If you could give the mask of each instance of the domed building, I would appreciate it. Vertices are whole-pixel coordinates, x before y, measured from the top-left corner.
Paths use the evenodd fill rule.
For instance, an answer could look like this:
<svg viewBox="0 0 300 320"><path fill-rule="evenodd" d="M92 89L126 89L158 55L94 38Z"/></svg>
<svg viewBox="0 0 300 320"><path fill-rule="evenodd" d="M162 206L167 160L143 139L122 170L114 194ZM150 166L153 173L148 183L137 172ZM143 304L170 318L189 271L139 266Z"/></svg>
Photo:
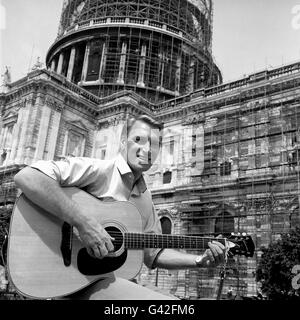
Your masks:
<svg viewBox="0 0 300 320"><path fill-rule="evenodd" d="M147 183L152 193L155 207L160 217L164 232L203 237L247 232L252 236L256 249L253 256L237 255L230 259L224 284L220 287L220 268L176 271L148 270L144 265L138 279L138 283L151 283L183 299L207 299L226 298L229 291L232 296L254 296L259 288L255 280L255 270L261 254L260 246L266 246L299 223L299 136L300 62L247 75L234 82L222 83L222 76L212 57L213 12L211 0L84 0L65 0L63 6L58 36L47 52L45 69L39 65L24 78L11 83L8 75L0 93L0 242L3 243L9 227L8 223L18 191L14 186L13 177L20 169L40 159L57 160L72 156L81 156L108 159L117 155L122 127L129 115L148 114L164 124L162 146L158 159L146 176Z"/></svg>
<svg viewBox="0 0 300 320"><path fill-rule="evenodd" d="M153 103L177 97L203 87L219 84L222 80L221 73L213 61L211 49L212 35L212 1L196 0L156 1L85 1L75 0L65 2L62 13L58 37L55 42L50 48L46 60L47 66L53 71L64 76L70 81L81 86L97 96L102 97L124 90L134 91Z"/></svg>

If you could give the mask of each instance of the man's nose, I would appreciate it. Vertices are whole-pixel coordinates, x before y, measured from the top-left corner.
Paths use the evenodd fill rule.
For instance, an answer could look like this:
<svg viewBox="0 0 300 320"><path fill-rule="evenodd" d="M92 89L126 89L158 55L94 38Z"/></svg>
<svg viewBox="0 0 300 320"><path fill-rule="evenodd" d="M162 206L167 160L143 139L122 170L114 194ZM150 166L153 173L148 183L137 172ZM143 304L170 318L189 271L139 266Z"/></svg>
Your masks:
<svg viewBox="0 0 300 320"><path fill-rule="evenodd" d="M151 147L150 141L147 141L143 146L143 150L146 154L147 151L149 154Z"/></svg>

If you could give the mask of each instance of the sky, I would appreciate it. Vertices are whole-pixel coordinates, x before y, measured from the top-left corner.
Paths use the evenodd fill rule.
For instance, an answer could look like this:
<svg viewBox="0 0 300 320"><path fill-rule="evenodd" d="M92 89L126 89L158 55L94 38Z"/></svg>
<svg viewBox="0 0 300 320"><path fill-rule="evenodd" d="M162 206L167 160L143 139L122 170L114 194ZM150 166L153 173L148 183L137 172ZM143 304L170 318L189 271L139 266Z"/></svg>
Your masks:
<svg viewBox="0 0 300 320"><path fill-rule="evenodd" d="M270 69L300 60L300 0L214 0L213 49L213 56L223 75L224 83L241 78L246 75L266 69ZM0 73L4 74L5 66L10 66L12 80L15 81L27 74L39 57L44 63L47 50L56 38L63 0L0 0Z"/></svg>

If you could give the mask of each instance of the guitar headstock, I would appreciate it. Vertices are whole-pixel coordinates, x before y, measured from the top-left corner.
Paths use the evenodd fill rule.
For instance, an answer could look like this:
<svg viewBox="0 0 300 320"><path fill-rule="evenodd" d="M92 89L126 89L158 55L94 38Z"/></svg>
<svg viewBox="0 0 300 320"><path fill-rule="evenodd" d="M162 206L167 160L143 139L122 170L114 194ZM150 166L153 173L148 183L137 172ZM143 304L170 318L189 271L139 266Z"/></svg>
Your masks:
<svg viewBox="0 0 300 320"><path fill-rule="evenodd" d="M251 236L245 233L239 234L241 233L236 234L233 233L226 239L235 245L231 247L230 248L229 252L234 255L243 255L247 257L253 257L255 249L255 246Z"/></svg>

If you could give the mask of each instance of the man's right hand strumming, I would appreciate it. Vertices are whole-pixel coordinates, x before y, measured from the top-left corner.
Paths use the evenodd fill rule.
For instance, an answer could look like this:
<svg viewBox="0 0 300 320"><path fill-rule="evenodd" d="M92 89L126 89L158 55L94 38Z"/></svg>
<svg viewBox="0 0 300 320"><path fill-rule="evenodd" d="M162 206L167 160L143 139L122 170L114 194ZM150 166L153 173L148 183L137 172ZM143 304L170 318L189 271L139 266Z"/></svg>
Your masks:
<svg viewBox="0 0 300 320"><path fill-rule="evenodd" d="M112 238L98 221L95 218L91 217L84 222L80 224L77 228L80 238L84 245L87 249L88 253L93 257L101 259L108 255L110 253L114 251L114 247L112 243L113 238Z"/></svg>

